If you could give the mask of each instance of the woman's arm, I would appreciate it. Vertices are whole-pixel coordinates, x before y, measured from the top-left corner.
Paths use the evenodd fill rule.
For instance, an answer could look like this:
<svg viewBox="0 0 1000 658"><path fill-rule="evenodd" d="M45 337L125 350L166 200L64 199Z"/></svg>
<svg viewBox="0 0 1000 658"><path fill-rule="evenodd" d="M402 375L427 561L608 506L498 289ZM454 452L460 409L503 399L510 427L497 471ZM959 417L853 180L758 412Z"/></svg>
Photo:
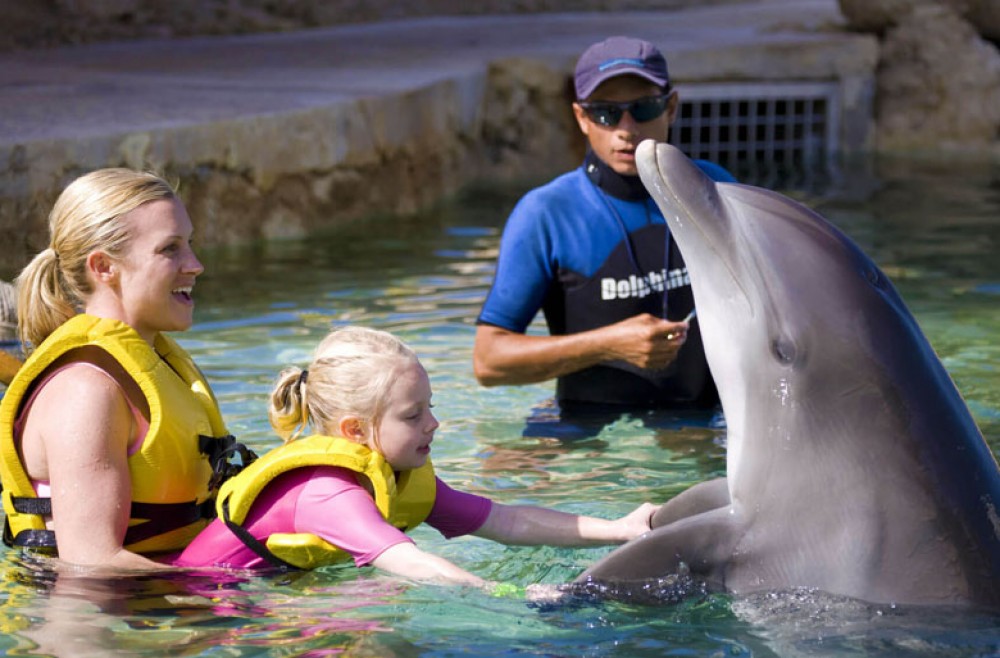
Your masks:
<svg viewBox="0 0 1000 658"><path fill-rule="evenodd" d="M494 503L485 523L473 534L499 542L514 545L591 546L623 543L650 530L650 519L659 507L646 502L626 516L615 520L608 520L571 514L549 509L529 506L511 506Z"/></svg>
<svg viewBox="0 0 1000 658"><path fill-rule="evenodd" d="M123 544L131 509L131 483L127 460L128 445L134 431L132 414L120 388L108 375L90 367L72 367L58 374L42 389L31 410L24 436L25 460L31 473L31 464L43 463L45 472L39 479L48 479L51 486L53 528L56 532L59 558L72 564L88 566L108 566L129 569L161 569L167 567L124 549Z"/></svg>

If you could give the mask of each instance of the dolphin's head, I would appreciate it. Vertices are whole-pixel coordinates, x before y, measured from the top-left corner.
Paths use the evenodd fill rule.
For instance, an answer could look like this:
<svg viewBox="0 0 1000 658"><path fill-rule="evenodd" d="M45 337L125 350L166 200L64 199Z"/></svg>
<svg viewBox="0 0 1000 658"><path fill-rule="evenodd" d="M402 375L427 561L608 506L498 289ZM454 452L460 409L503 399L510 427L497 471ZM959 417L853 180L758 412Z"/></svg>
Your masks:
<svg viewBox="0 0 1000 658"><path fill-rule="evenodd" d="M748 471L763 479L770 469L782 467L771 459L780 446L831 433L828 427L815 427L815 423L841 422L829 409L848 400L865 405L885 404L874 391L884 383L885 360L906 359L905 350L921 351L924 341L896 291L876 265L846 236L811 210L779 194L748 186L715 182L674 146L646 140L635 153L641 179L663 212L690 273L706 355L718 388L728 423L728 473L732 489ZM814 400L823 400L823 412L812 413ZM744 451L744 442L753 440L760 449ZM766 464L748 464L750 460L771 460Z"/></svg>

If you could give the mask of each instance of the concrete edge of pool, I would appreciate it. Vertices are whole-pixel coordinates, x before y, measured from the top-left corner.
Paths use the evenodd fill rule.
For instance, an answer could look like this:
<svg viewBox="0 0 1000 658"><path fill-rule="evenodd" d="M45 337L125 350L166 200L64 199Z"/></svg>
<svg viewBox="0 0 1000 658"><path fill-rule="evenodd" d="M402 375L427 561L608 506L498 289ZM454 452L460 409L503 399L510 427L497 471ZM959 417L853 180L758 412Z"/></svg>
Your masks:
<svg viewBox="0 0 1000 658"><path fill-rule="evenodd" d="M576 57L588 44L615 33L650 38L665 50L676 85L743 83L821 82L834 88L839 150L858 151L871 146L876 38L833 29L843 23L836 0L763 0L744 4L654 12L548 14L433 18L249 36L137 41L2 54L0 60L0 241L6 277L17 271L47 240L46 214L57 194L72 178L98 167L154 168L178 183L203 246L307 235L373 213L407 213L429 205L477 180L531 180L575 166L581 145L568 106L568 83Z"/></svg>

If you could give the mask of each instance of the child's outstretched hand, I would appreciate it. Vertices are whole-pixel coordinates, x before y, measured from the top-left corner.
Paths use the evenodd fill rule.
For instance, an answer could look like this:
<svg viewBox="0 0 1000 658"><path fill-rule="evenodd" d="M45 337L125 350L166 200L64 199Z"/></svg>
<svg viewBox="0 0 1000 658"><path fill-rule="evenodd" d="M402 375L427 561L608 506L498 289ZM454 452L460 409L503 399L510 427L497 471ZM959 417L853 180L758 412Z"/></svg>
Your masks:
<svg viewBox="0 0 1000 658"><path fill-rule="evenodd" d="M615 523L620 526L622 539L623 542L630 540L643 534L651 530L650 522L652 517L661 505L655 505L647 502L641 505L627 515L618 519Z"/></svg>
<svg viewBox="0 0 1000 658"><path fill-rule="evenodd" d="M535 583L527 586L525 593L526 600L534 603L551 604L560 602L565 595L564 590L564 586L560 585Z"/></svg>

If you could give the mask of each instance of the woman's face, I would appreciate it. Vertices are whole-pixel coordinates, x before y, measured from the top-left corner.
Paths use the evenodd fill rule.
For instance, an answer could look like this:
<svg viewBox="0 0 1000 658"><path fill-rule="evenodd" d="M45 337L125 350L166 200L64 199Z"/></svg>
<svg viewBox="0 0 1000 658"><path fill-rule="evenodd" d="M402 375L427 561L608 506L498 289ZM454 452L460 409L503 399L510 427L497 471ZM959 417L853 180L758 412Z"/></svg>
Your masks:
<svg viewBox="0 0 1000 658"><path fill-rule="evenodd" d="M424 465L430 454L435 431L440 425L431 410L431 387L427 373L418 361L407 362L396 371L394 381L388 392L388 399L376 431L376 447L393 469L398 471L411 470Z"/></svg>
<svg viewBox="0 0 1000 658"><path fill-rule="evenodd" d="M123 256L116 262L119 272L117 283L123 321L130 325L151 345L158 332L186 330L192 325L194 304L192 293L196 277L205 270L191 248L192 224L182 203L176 199L163 199L146 203L125 215L130 239Z"/></svg>

